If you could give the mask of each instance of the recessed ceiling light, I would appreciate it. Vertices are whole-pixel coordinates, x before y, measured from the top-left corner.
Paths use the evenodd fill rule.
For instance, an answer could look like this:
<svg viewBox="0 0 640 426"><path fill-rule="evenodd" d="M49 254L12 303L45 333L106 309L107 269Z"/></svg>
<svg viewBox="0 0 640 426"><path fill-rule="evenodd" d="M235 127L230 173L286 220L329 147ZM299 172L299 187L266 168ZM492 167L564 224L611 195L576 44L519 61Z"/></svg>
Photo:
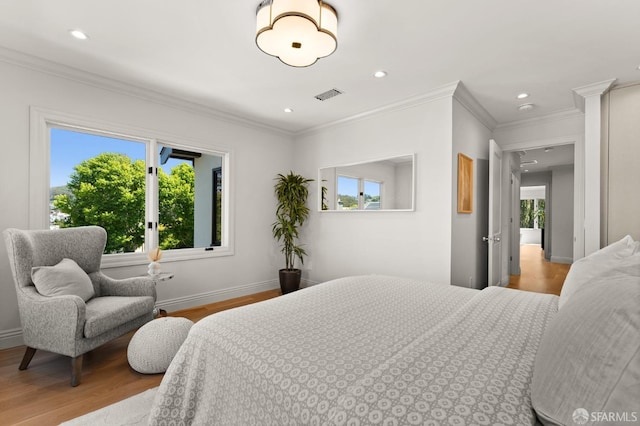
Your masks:
<svg viewBox="0 0 640 426"><path fill-rule="evenodd" d="M528 93L521 93L517 95L517 99L524 99L530 96L529 95Z"/></svg>
<svg viewBox="0 0 640 426"><path fill-rule="evenodd" d="M555 148L551 147L546 147L545 149L544 147L544 152L547 153L553 150Z"/></svg>
<svg viewBox="0 0 640 426"><path fill-rule="evenodd" d="M527 169L524 170L525 174L526 173L530 171Z"/></svg>
<svg viewBox="0 0 640 426"><path fill-rule="evenodd" d="M534 108L534 104L530 103L525 103L527 104L522 104L518 106L518 110L524 112L532 110Z"/></svg>
<svg viewBox="0 0 640 426"><path fill-rule="evenodd" d="M382 78L386 76L387 74L387 72L382 70L378 70L372 75L377 78Z"/></svg>
<svg viewBox="0 0 640 426"><path fill-rule="evenodd" d="M80 40L84 40L88 39L88 37L86 33L85 34L82 30L76 29L72 29L74 30L69 30L70 34L75 38Z"/></svg>
<svg viewBox="0 0 640 426"><path fill-rule="evenodd" d="M293 112L293 109L291 108L285 108L284 111L285 113L289 113Z"/></svg>

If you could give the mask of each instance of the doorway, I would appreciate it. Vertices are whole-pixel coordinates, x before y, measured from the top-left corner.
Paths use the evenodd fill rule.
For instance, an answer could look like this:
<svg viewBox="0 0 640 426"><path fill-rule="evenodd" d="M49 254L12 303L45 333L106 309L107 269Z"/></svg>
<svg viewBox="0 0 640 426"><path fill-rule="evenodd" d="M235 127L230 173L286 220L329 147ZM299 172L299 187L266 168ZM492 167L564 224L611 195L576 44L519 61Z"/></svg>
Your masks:
<svg viewBox="0 0 640 426"><path fill-rule="evenodd" d="M582 211L577 211L574 207L580 203L576 189L579 179L578 170L574 170L578 150L572 142L563 144L505 151L503 169L506 175L503 179L506 187L502 194L505 200L503 231L506 235L504 255L503 282L508 283L512 281L511 276L518 276L523 273L524 263L528 261L528 257L521 257L521 244L536 245L541 258L554 263L571 264L577 254L574 249L580 238L575 226Z"/></svg>
<svg viewBox="0 0 640 426"><path fill-rule="evenodd" d="M547 185L526 186L520 183L519 197L514 199L519 200L516 213L517 221L516 227L520 237L517 242L518 258L519 263L517 267L518 274L512 274L510 284L514 280L513 275L524 276L524 280L529 279L544 278L544 270L549 258L548 253L550 253L549 244L545 245L545 225L547 198Z"/></svg>

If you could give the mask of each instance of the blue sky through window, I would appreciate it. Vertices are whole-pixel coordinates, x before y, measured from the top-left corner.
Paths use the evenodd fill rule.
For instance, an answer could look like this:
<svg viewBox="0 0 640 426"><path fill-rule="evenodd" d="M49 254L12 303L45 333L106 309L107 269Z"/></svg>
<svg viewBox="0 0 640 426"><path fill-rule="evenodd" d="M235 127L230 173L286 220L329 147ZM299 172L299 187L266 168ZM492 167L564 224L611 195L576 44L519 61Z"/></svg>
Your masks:
<svg viewBox="0 0 640 426"><path fill-rule="evenodd" d="M349 177L342 176L338 176L338 193L345 195L352 195L357 196L358 192L358 179ZM367 181L365 181L365 193L369 195L374 196L380 195L380 184Z"/></svg>
<svg viewBox="0 0 640 426"><path fill-rule="evenodd" d="M51 128L50 133L50 187L66 185L76 165L97 155L104 152L120 153L126 155L133 160L146 160L146 143L121 139L55 128ZM185 160L169 159L166 164L161 166L165 173L170 174L171 169Z"/></svg>
<svg viewBox="0 0 640 426"><path fill-rule="evenodd" d="M350 195L357 196L358 190L358 180L350 177L338 176L338 193L344 195Z"/></svg>
<svg viewBox="0 0 640 426"><path fill-rule="evenodd" d="M380 195L380 183L376 182L366 181L364 183L365 194L368 195L372 196L376 196Z"/></svg>

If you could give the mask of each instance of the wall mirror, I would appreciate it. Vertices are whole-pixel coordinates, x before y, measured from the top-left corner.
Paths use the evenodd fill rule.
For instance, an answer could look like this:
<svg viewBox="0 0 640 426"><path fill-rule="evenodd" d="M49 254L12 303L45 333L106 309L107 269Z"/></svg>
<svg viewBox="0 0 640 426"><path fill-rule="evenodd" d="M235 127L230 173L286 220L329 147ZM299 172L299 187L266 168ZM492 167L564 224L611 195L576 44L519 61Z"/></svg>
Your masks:
<svg viewBox="0 0 640 426"><path fill-rule="evenodd" d="M414 210L414 188L415 154L410 154L372 161L320 168L318 181L320 198L319 211L380 211L399 210L410 211Z"/></svg>

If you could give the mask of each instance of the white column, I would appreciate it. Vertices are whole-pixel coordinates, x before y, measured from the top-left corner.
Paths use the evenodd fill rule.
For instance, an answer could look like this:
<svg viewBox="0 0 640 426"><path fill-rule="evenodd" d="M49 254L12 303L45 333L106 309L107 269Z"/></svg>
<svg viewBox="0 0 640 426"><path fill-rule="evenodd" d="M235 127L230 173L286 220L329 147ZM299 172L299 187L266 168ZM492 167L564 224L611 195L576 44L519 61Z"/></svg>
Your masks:
<svg viewBox="0 0 640 426"><path fill-rule="evenodd" d="M600 186L601 176L601 96L607 92L615 80L610 80L581 87L572 90L578 95L584 99L585 124L584 147L584 245L584 256L588 255L600 249L600 218L601 190Z"/></svg>

